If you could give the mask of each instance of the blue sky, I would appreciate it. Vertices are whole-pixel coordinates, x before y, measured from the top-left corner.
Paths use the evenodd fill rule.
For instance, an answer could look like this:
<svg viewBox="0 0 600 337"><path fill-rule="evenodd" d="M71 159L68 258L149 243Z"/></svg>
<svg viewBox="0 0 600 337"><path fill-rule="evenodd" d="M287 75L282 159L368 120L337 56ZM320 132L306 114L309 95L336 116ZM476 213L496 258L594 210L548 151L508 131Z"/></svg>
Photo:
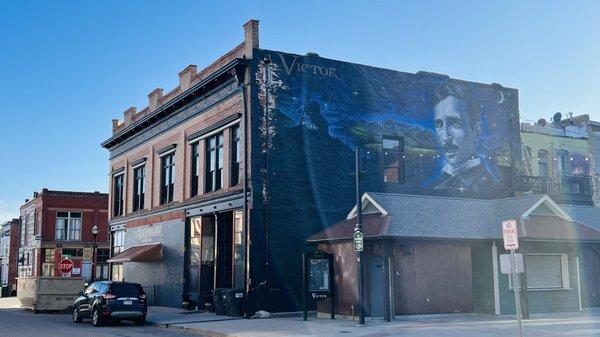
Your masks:
<svg viewBox="0 0 600 337"><path fill-rule="evenodd" d="M298 1L294 2L272 1L211 2L205 1L5 1L0 4L0 137L3 159L0 168L0 221L16 216L23 200L42 188L93 191L108 191L108 152L98 145L111 134L111 118L122 118L122 111L133 105L141 109L147 104L147 94L158 86L168 91L177 85L177 73L188 64L196 64L201 68L243 40L242 24L252 17L261 20L261 47L295 53L316 52L325 57L411 72L422 70L444 73L453 77L487 83L496 82L519 89L521 116L526 119L548 118L557 111L589 114L600 121L600 100L598 81L600 77L600 1L500 1L493 3L486 1Z"/></svg>

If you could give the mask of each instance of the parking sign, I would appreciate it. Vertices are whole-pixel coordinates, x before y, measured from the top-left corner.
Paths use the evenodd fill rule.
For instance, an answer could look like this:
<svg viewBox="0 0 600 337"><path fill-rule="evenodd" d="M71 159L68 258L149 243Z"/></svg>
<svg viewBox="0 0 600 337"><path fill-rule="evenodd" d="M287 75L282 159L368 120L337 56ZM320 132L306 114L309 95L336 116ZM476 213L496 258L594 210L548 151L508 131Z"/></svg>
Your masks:
<svg viewBox="0 0 600 337"><path fill-rule="evenodd" d="M505 250L515 250L519 249L518 235L517 226L517 220L507 220L502 222L503 238L504 246Z"/></svg>

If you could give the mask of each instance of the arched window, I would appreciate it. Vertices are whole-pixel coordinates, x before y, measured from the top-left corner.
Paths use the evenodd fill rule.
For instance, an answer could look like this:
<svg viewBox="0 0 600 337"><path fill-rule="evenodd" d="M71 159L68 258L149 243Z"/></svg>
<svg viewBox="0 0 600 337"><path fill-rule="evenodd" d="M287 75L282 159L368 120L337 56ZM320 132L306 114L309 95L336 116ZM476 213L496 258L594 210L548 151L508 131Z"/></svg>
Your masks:
<svg viewBox="0 0 600 337"><path fill-rule="evenodd" d="M538 153L538 162L539 176L543 177L547 177L549 176L549 172L548 165L549 165L548 160L548 151L544 150L539 150Z"/></svg>

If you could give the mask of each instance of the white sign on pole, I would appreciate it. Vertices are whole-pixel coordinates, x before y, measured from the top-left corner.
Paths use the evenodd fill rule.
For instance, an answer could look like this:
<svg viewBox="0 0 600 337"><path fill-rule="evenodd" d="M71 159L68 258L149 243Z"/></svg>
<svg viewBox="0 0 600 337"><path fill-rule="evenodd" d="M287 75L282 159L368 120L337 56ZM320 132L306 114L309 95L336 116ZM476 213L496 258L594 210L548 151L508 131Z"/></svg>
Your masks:
<svg viewBox="0 0 600 337"><path fill-rule="evenodd" d="M515 250L519 249L518 235L517 226L517 220L507 220L502 222L503 239L504 245L505 250Z"/></svg>
<svg viewBox="0 0 600 337"><path fill-rule="evenodd" d="M501 254L500 257L500 269L502 274L510 274L515 270L512 270L512 267L511 254ZM524 271L523 255L519 253L515 253L515 261L517 273L523 273Z"/></svg>

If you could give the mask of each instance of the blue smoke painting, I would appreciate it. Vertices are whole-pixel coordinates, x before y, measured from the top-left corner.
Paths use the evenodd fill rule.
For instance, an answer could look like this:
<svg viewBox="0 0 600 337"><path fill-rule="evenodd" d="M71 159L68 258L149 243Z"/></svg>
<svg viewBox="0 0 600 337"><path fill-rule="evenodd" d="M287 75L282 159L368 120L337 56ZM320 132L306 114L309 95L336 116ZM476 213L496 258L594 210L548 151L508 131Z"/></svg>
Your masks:
<svg viewBox="0 0 600 337"><path fill-rule="evenodd" d="M318 182L318 176L340 174L340 167L345 161L341 156L351 156L356 145L364 150L365 164L368 170L365 188L378 191L486 198L500 197L510 192L516 160L519 156L518 119L518 95L516 90L493 84L483 84L452 79L445 75L423 72L413 74L331 60L312 55L301 56L259 49L254 78L255 89L258 93L258 112L261 116L259 131L262 151L274 158L289 142L298 142L292 151L300 151L313 181ZM290 160L281 157L282 164ZM337 149L335 155L330 155L333 149Z"/></svg>

